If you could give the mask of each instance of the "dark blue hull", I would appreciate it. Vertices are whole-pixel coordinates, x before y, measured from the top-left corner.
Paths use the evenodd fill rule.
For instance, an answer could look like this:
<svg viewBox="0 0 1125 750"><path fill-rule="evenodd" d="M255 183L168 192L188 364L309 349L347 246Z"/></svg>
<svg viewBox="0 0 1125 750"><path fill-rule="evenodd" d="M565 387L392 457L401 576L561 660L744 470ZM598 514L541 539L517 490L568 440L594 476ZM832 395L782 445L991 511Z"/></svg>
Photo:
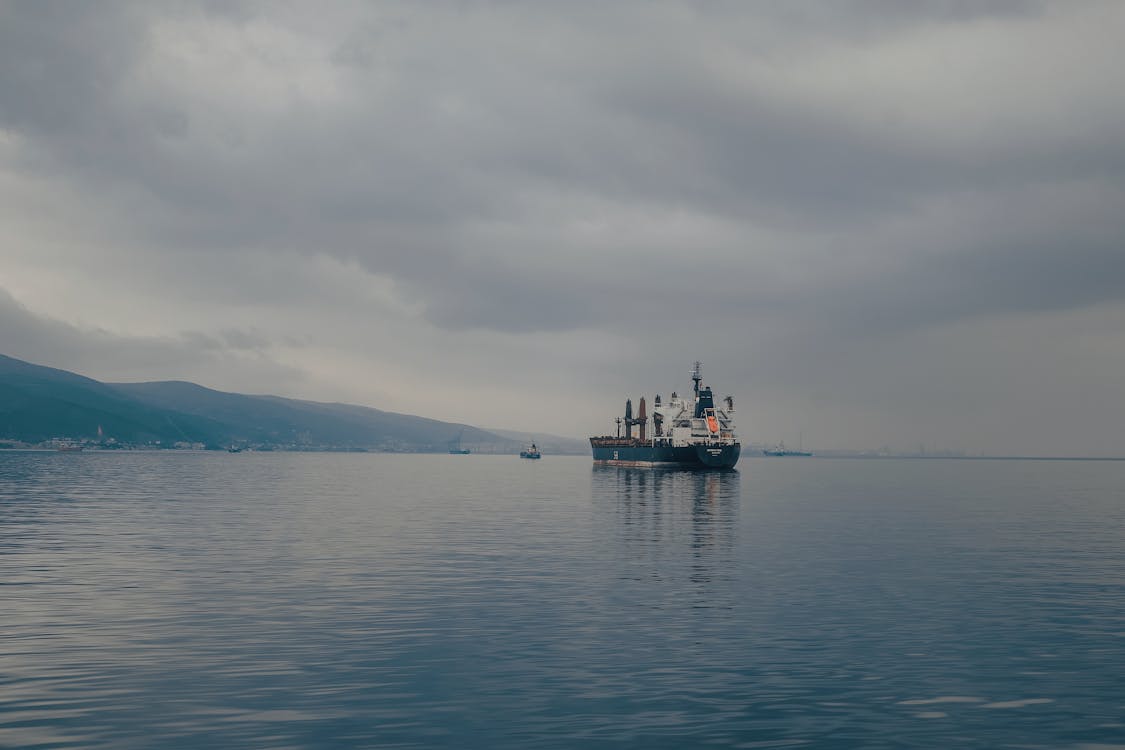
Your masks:
<svg viewBox="0 0 1125 750"><path fill-rule="evenodd" d="M668 466L682 468L715 469L726 469L733 468L739 459L741 448L739 444L716 446L701 445L681 447L621 444L621 441L604 441L612 444L600 444L595 437L591 442L594 462L612 465L633 466Z"/></svg>

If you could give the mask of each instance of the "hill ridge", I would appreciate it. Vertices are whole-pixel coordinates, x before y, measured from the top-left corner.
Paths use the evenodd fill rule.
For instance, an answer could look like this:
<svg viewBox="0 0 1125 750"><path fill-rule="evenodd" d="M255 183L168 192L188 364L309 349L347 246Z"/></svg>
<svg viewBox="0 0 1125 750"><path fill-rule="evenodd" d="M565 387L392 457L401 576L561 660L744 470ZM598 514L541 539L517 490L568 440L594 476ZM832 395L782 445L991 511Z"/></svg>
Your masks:
<svg viewBox="0 0 1125 750"><path fill-rule="evenodd" d="M291 450L365 450L407 452L444 452L456 440L478 452L509 452L516 447L512 440L475 426L343 403L293 399L267 394L244 394L222 391L185 380L107 383L62 369L39 365L0 354L0 442L34 444L63 439L112 446L164 446L188 444L192 447L224 448L232 445Z"/></svg>

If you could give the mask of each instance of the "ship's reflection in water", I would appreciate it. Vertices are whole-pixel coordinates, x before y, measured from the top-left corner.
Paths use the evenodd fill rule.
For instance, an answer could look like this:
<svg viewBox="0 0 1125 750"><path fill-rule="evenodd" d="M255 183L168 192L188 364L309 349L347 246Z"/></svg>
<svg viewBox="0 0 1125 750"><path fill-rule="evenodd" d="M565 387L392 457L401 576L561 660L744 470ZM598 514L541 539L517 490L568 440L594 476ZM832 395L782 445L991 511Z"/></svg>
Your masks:
<svg viewBox="0 0 1125 750"><path fill-rule="evenodd" d="M731 575L740 495L740 474L736 471L699 471L595 465L592 470L591 496L596 512L605 516L603 527L611 537L606 542L617 546L622 578L640 581L646 578L667 583L670 576L682 576L687 570L689 593L700 607L727 606L721 597L717 602L712 584Z"/></svg>

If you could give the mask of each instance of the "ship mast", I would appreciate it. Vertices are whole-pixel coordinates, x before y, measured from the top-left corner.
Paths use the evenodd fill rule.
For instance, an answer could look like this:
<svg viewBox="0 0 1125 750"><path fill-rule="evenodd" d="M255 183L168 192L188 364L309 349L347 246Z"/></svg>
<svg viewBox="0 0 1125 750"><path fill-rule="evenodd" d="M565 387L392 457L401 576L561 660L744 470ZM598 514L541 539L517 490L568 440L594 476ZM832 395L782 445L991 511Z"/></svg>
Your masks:
<svg viewBox="0 0 1125 750"><path fill-rule="evenodd" d="M692 378L694 385L694 392L697 398L698 396L702 379L701 372L701 361L695 361L692 373Z"/></svg>

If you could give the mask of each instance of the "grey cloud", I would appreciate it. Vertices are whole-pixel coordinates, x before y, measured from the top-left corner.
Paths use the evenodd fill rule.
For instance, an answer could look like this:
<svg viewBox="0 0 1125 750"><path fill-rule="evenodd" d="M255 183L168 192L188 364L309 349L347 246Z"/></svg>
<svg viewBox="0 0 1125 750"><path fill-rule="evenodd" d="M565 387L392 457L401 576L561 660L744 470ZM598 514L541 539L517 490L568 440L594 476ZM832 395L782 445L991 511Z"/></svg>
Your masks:
<svg viewBox="0 0 1125 750"><path fill-rule="evenodd" d="M892 0L847 0L843 2L822 3L818 2L762 3L761 11L774 14L791 26L837 34L844 32L864 36L876 33L892 33L905 27L925 23L960 24L987 19L1006 19L1032 16L1042 14L1046 4L1040 0L946 0L922 3L903 3Z"/></svg>
<svg viewBox="0 0 1125 750"><path fill-rule="evenodd" d="M198 332L186 331L172 332L162 337L132 337L119 335L102 329L81 327L34 313L18 302L5 290L0 287L0 352L36 363L70 370L106 381L154 379L165 379L159 373L176 373L178 378L196 378L198 382L216 384L206 376L209 371L227 372L222 376L234 382L247 382L266 373L273 382L299 382L301 376L294 370L259 357L249 368L253 373L236 371L247 369L246 363L231 356L242 351L262 350L270 342L259 332L230 329L223 332L221 338Z"/></svg>
<svg viewBox="0 0 1125 750"><path fill-rule="evenodd" d="M61 142L80 132L87 132L108 125L100 116L121 79L139 63L143 47L136 41L144 36L143 25L135 15L119 4L107 3L96 6L47 1L40 3L7 3L0 13L0 88L0 121L4 126L30 130Z"/></svg>
<svg viewBox="0 0 1125 750"><path fill-rule="evenodd" d="M97 229L73 238L74 253L111 254L119 277L158 279L178 305L284 309L326 329L323 339L374 351L365 330L379 327L381 338L499 337L507 354L522 351L533 338L579 334L622 343L640 372L700 356L749 383L791 394L795 385L876 411L866 385L885 381L905 340L1009 316L1053 316L1117 306L1125 300L1125 221L1117 207L1125 191L1124 111L1106 73L1125 63L1111 37L1076 38L1085 14L1121 17L1112 3L996 2L699 3L425 4L334 5L214 4L8 4L0 15L0 176L57 183L58 203L43 212L64 224L82 209L100 218ZM140 359L225 363L310 339L263 319L126 345L105 333L90 338L3 303L19 324L5 334L28 352L79 350L78 364L97 361L96 349L140 346ZM942 79L942 54L977 53L982 69ZM308 275L323 257L355 271L354 287ZM1028 40L1046 45L1026 59L1060 63L1025 74L1013 49ZM620 367L589 356L583 382L604 382ZM836 65L860 71L838 91L820 87ZM385 284L394 303L363 293L364 284ZM949 344L961 357L980 356L984 348ZM909 58L935 37L933 57Z"/></svg>
<svg viewBox="0 0 1125 750"><path fill-rule="evenodd" d="M260 350L268 347L273 343L270 338L259 331L251 330L225 329L222 333L223 342L228 348L243 350Z"/></svg>

